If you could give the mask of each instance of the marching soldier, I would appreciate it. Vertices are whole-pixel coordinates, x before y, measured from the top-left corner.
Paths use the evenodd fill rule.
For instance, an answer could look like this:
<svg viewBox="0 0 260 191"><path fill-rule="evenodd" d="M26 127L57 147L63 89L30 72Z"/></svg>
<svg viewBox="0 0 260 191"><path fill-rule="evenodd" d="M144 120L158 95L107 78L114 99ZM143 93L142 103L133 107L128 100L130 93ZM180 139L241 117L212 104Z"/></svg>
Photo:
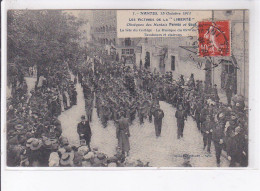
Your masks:
<svg viewBox="0 0 260 191"><path fill-rule="evenodd" d="M118 141L118 146L121 150L123 154L129 156L130 146L129 139L130 135L128 119L124 117L124 112L121 112L120 115L120 119L118 121L118 125L116 130L116 134Z"/></svg>
<svg viewBox="0 0 260 191"><path fill-rule="evenodd" d="M158 108L153 112L154 117L155 133L157 138L161 135L162 121L162 120L164 117L164 113L162 109Z"/></svg>
<svg viewBox="0 0 260 191"><path fill-rule="evenodd" d="M204 146L203 148L204 150L207 146L207 152L210 153L210 150L212 138L212 134L215 123L212 120L211 116L209 115L206 116L206 120L202 125L201 130L203 134L203 140Z"/></svg>
<svg viewBox="0 0 260 191"><path fill-rule="evenodd" d="M177 138L180 139L180 137L183 137L184 125L185 120L187 120L187 115L184 109L183 110L183 106L180 104L177 109L176 114L175 112L175 116L177 119Z"/></svg>
<svg viewBox="0 0 260 191"><path fill-rule="evenodd" d="M218 116L218 121L216 125L217 126L214 126L212 134L212 138L214 143L215 149L216 154L217 166L220 167L220 158L223 147L224 139L224 132L223 130L225 126L225 117L224 113L220 113Z"/></svg>

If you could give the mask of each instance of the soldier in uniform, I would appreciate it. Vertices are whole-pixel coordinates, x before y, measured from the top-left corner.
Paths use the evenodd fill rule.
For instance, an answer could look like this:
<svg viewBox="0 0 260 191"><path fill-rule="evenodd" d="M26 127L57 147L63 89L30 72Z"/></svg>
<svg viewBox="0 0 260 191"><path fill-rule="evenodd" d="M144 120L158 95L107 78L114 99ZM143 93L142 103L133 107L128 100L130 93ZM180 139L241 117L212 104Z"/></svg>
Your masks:
<svg viewBox="0 0 260 191"><path fill-rule="evenodd" d="M125 114L126 113L122 112L120 114L120 119L118 121L118 125L116 130L116 134L118 141L118 146L121 150L123 154L129 156L130 147L129 138L130 137L129 124L128 119L124 116Z"/></svg>
<svg viewBox="0 0 260 191"><path fill-rule="evenodd" d="M225 117L224 113L220 113L219 115L218 113L218 121L216 125L214 126L212 134L212 139L214 143L216 155L217 165L219 168L220 164L220 158L223 147L224 139L224 131L225 121Z"/></svg>
<svg viewBox="0 0 260 191"><path fill-rule="evenodd" d="M203 148L204 150L207 146L207 152L210 153L210 150L212 138L212 134L215 123L213 121L211 116L209 115L206 116L206 121L204 121L202 125L201 130L203 134L203 140L204 146Z"/></svg>
<svg viewBox="0 0 260 191"><path fill-rule="evenodd" d="M185 120L187 120L187 115L181 104L180 103L175 114L175 116L177 119L177 138L180 139L180 137L183 137L184 125Z"/></svg>
<svg viewBox="0 0 260 191"><path fill-rule="evenodd" d="M161 135L162 121L162 120L164 117L164 113L162 109L158 108L153 112L154 119L155 131L155 133L157 138Z"/></svg>

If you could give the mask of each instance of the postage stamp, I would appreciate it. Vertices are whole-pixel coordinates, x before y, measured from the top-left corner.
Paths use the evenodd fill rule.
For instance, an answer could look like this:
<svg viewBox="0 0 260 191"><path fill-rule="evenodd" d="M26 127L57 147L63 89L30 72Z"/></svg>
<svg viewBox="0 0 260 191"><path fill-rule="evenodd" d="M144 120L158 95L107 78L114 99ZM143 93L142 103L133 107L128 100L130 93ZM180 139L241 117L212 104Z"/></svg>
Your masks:
<svg viewBox="0 0 260 191"><path fill-rule="evenodd" d="M214 22L210 21L201 21L203 22L199 22L198 28L199 34L199 56L203 57L208 56L230 56L231 52L230 35L230 25L229 21L218 21Z"/></svg>

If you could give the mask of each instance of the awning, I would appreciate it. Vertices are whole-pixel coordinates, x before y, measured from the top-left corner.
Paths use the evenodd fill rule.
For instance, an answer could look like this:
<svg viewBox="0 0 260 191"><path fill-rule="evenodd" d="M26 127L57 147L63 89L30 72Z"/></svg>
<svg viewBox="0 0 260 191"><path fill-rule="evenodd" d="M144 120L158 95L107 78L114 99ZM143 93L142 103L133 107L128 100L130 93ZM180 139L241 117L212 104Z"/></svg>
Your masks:
<svg viewBox="0 0 260 191"><path fill-rule="evenodd" d="M179 46L179 47L184 49L195 54L197 54L198 51L197 50L198 47L196 46Z"/></svg>

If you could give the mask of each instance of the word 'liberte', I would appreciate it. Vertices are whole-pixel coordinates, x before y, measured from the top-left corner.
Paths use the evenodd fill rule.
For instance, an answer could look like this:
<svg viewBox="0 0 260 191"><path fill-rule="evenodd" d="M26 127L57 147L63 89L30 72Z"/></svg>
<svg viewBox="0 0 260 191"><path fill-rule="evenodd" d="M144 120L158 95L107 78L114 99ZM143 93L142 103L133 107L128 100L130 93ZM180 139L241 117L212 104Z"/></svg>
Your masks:
<svg viewBox="0 0 260 191"><path fill-rule="evenodd" d="M181 12L171 12L167 11L157 12L146 12L148 11L142 12L142 11L138 14L143 15L160 15L158 14L163 15L181 15L181 13ZM191 12L185 12L187 11L183 12L182 13L184 15L191 15ZM139 13L133 12L133 16L134 15Z"/></svg>

